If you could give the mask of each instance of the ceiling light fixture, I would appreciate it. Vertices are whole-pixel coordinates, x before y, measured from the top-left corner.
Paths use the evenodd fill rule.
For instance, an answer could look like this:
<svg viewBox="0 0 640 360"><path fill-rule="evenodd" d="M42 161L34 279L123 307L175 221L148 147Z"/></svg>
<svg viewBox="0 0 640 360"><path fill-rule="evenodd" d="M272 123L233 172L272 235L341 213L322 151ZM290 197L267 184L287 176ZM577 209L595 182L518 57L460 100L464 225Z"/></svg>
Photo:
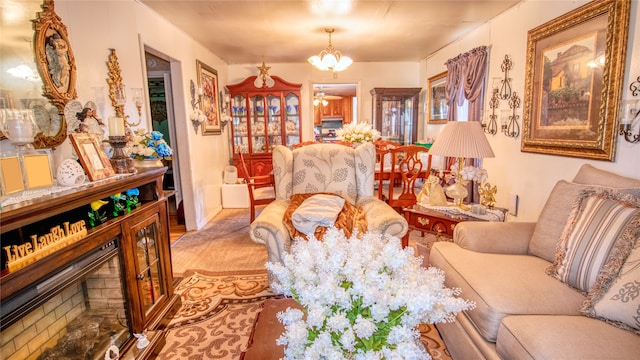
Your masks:
<svg viewBox="0 0 640 360"><path fill-rule="evenodd" d="M328 28L324 31L329 34L329 44L327 48L321 51L319 55L310 56L307 61L320 70L324 71L339 72L344 70L350 66L353 62L353 60L347 56L343 56L341 52L334 50L331 40L331 35L335 30L332 28Z"/></svg>
<svg viewBox="0 0 640 360"><path fill-rule="evenodd" d="M17 66L9 69L8 68L7 73L8 73L15 77L34 82L40 81L39 75L34 72L31 67L25 64L21 64Z"/></svg>

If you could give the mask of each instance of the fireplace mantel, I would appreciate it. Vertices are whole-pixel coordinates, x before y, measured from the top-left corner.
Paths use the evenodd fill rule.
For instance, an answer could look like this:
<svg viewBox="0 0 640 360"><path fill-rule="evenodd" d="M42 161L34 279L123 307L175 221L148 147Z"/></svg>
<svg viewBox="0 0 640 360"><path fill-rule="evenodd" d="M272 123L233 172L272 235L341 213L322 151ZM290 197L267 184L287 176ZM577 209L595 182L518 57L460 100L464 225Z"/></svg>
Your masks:
<svg viewBox="0 0 640 360"><path fill-rule="evenodd" d="M171 194L162 190L162 181L166 168L159 168L128 175L118 176L54 195L49 195L17 204L3 207L0 213L0 248L5 266L9 255L5 247L9 245L22 245L32 241L29 237L36 233L40 236L51 228L67 222L84 223L91 203L137 187L140 192L138 205L132 209L93 227L86 225L86 236L82 232L77 239L61 248L43 256L34 262L12 271L3 267L0 279L0 301L4 303L24 298L31 299L9 316L3 312L2 327L3 337L10 326L46 300L32 299L25 295L34 293L34 284L45 283L55 276L58 283L63 274L76 263L85 259L94 251L116 244L124 299L131 334L128 339L118 346L121 352L121 358L151 358L164 344L163 328L171 314L179 305L179 297L174 293L170 250L167 199ZM146 330L152 343L142 351L136 349L134 333L141 333ZM148 242L144 254L153 251L155 256L141 256L141 246Z"/></svg>

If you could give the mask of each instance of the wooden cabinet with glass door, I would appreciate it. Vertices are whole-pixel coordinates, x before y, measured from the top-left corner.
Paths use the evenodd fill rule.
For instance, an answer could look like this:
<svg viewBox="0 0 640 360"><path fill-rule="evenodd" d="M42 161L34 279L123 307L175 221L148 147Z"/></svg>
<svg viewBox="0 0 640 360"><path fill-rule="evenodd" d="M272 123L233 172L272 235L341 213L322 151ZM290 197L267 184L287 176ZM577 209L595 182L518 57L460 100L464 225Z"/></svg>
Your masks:
<svg viewBox="0 0 640 360"><path fill-rule="evenodd" d="M381 134L382 139L397 142L405 145L417 142L418 112L419 94L422 88L374 88L369 92L372 96L373 114L373 125Z"/></svg>
<svg viewBox="0 0 640 360"><path fill-rule="evenodd" d="M273 86L267 87L258 76L251 76L239 83L227 86L231 96L233 162L240 170L238 152L242 152L250 172L249 176L267 175L272 169L271 160L271 150L277 145L283 145L290 148L301 141L301 125L300 94L301 84L290 83L276 76L271 76L274 81ZM246 175L240 172L239 177L243 177ZM263 86L257 88L256 83Z"/></svg>

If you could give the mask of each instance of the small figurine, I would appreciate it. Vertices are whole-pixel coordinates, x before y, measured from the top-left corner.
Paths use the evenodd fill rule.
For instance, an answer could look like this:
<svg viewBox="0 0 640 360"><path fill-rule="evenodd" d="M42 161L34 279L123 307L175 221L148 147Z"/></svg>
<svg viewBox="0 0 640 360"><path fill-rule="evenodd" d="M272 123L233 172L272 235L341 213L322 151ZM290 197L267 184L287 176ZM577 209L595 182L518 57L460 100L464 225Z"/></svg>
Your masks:
<svg viewBox="0 0 640 360"><path fill-rule="evenodd" d="M150 342L149 341L146 336L146 330L139 334L135 334L134 332L134 336L138 339L136 346L139 349L143 349L148 346Z"/></svg>
<svg viewBox="0 0 640 360"><path fill-rule="evenodd" d="M497 192L497 187L495 186L491 187L490 183L485 183L484 185L479 187L478 192L481 197L481 204L490 208L493 208L495 204L495 195Z"/></svg>

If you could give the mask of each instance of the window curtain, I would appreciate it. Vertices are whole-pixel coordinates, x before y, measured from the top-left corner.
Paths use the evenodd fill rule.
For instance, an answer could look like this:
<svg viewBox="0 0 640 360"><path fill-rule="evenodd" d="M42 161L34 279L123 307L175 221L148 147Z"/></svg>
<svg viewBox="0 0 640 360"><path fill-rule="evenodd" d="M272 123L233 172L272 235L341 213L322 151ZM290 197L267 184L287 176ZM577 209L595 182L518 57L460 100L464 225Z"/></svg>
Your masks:
<svg viewBox="0 0 640 360"><path fill-rule="evenodd" d="M453 121L457 120L457 106L464 104L465 98L468 102L469 112L469 121L481 121L483 102L484 104L484 86L487 67L487 46L481 46L448 60L445 64L447 68L448 72L445 85L446 96L446 100L449 107L448 120Z"/></svg>
<svg viewBox="0 0 640 360"><path fill-rule="evenodd" d="M457 121L457 107L464 104L465 98L468 102L468 121L482 121L482 110L484 102L484 90L485 78L487 70L487 46L481 46L448 60L445 64L447 68L448 72L445 85L446 96L446 100L449 107L448 117L448 121ZM479 196L475 182L471 181L467 186L469 194L466 200L477 203L479 200ZM467 165L478 166L475 159L467 159ZM447 168L457 161L454 157L447 160Z"/></svg>

